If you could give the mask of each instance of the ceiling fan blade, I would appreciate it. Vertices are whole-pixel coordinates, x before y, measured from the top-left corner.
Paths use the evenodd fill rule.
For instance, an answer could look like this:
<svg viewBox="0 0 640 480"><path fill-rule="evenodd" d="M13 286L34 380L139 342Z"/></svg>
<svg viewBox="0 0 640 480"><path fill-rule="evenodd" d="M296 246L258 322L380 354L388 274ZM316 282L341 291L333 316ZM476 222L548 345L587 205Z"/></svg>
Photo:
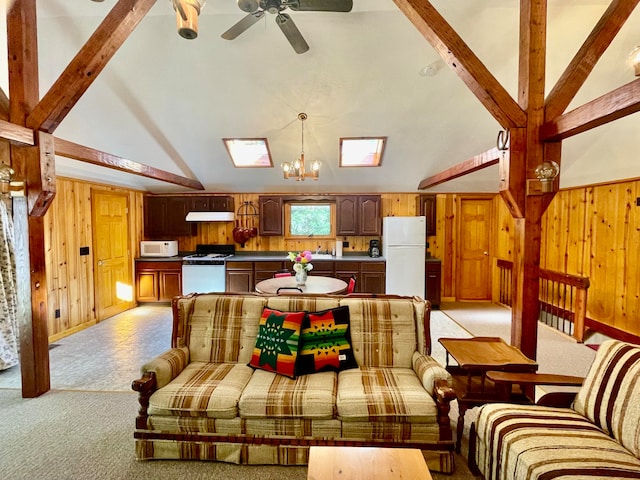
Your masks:
<svg viewBox="0 0 640 480"><path fill-rule="evenodd" d="M222 38L228 40L233 40L253 25L258 22L263 15L264 15L264 11L259 11L247 15L221 35Z"/></svg>
<svg viewBox="0 0 640 480"><path fill-rule="evenodd" d="M309 46L303 37L295 24L289 15L280 13L276 16L276 22L297 54L302 54L309 50Z"/></svg>
<svg viewBox="0 0 640 480"><path fill-rule="evenodd" d="M353 5L353 0L292 0L289 2L282 2L285 4L291 9L295 11L319 11L342 12L351 12Z"/></svg>

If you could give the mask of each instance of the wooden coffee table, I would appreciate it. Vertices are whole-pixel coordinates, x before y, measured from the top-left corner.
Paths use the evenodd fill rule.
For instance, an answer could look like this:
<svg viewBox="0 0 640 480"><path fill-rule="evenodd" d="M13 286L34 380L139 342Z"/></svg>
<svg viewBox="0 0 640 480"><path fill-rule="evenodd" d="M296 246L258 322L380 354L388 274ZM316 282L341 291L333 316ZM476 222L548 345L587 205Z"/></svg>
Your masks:
<svg viewBox="0 0 640 480"><path fill-rule="evenodd" d="M419 449L391 448L312 446L310 449L307 480L377 480L410 479L433 480L422 453Z"/></svg>
<svg viewBox="0 0 640 480"><path fill-rule="evenodd" d="M460 452L461 441L464 427L464 417L467 409L487 403L499 401L509 401L514 399L505 397L503 390L497 391L491 381L489 386L486 381L486 372L491 371L498 371L524 373L535 372L538 368L538 364L524 355L519 349L508 344L498 337L474 337L470 338L442 338L438 340L446 350L446 368L452 375L458 402L459 416L456 431L456 452ZM450 358L454 359L457 365L450 365Z"/></svg>

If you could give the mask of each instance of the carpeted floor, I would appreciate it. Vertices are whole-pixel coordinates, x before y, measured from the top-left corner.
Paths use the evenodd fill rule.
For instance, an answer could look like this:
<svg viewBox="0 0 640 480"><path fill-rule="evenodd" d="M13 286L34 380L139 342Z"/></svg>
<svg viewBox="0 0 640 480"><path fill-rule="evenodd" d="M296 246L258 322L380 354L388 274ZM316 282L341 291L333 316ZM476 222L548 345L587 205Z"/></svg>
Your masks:
<svg viewBox="0 0 640 480"><path fill-rule="evenodd" d="M59 346L51 351L52 391L36 399L21 399L18 367L0 374L0 478L19 479L45 478L50 479L210 479L241 480L262 479L294 480L306 478L306 467L241 466L210 462L159 461L139 462L135 460L132 432L137 408L136 395L129 389L130 381L137 377L139 367L143 362L168 348L171 325L170 311L165 307L143 307L106 321L79 333L56 342ZM432 313L432 355L444 365L445 351L436 340L441 337L467 337L475 335L509 336L510 311L494 304L444 304L443 309ZM538 358L540 371L581 375L587 372L595 351L545 327L540 328ZM468 428L475 415L474 408L467 415L461 455L456 457L456 473L452 475L432 474L435 480L469 480L474 478L466 467ZM452 426L456 425L457 409L454 401L451 414Z"/></svg>

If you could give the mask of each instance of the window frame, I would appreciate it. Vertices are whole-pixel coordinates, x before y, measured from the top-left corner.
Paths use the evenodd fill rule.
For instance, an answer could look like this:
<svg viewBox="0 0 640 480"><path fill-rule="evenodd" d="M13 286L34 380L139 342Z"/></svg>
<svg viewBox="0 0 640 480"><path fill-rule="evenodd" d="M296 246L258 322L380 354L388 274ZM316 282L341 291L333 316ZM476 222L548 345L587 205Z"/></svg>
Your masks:
<svg viewBox="0 0 640 480"><path fill-rule="evenodd" d="M284 234L285 240L301 240L306 239L329 240L335 240L337 228L336 211L337 207L335 201L320 200L310 201L300 201L293 200L284 202ZM292 235L291 230L291 205L302 206L330 206L330 234L326 236L312 235L302 236L304 235Z"/></svg>

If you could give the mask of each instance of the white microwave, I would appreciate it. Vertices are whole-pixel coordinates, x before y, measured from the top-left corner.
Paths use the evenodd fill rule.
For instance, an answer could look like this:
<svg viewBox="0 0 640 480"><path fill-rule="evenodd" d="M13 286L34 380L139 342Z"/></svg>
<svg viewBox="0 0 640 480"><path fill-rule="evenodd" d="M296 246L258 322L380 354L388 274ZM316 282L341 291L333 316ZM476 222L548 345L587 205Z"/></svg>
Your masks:
<svg viewBox="0 0 640 480"><path fill-rule="evenodd" d="M141 257L170 257L178 255L178 242L174 240L175 241L141 241L140 246L140 253Z"/></svg>

